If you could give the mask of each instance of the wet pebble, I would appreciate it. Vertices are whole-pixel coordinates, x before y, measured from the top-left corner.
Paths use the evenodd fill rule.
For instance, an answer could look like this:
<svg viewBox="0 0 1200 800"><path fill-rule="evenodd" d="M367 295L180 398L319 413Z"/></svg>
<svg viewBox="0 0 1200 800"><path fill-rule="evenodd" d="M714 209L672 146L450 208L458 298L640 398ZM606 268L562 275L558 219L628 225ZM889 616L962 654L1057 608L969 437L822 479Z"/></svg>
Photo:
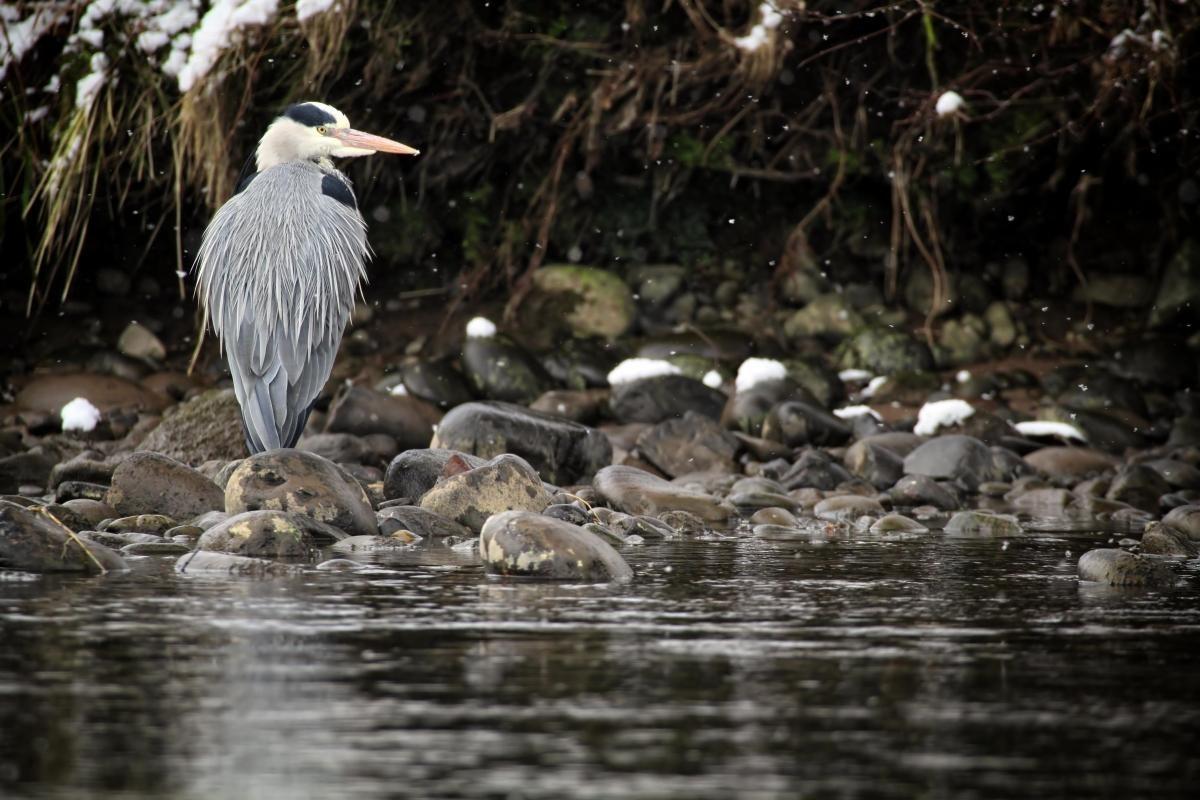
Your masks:
<svg viewBox="0 0 1200 800"><path fill-rule="evenodd" d="M951 517L944 527L946 533L965 535L983 535L995 537L1009 537L1021 535L1022 530L1016 517L1011 515L993 513L980 510L959 511Z"/></svg>
<svg viewBox="0 0 1200 800"><path fill-rule="evenodd" d="M915 520L900 514L887 514L873 522L868 529L873 533L905 533L920 534L929 532L928 528Z"/></svg>
<svg viewBox="0 0 1200 800"><path fill-rule="evenodd" d="M720 502L708 494L676 485L637 468L625 466L610 466L598 472L593 485L612 507L631 514L641 514L662 517L664 512L681 511L697 517L704 523L724 524L733 514L733 507Z"/></svg>
<svg viewBox="0 0 1200 800"><path fill-rule="evenodd" d="M313 537L309 530L312 520L302 516L274 510L256 510L236 514L203 532L197 542L197 549L254 557L275 558L310 558L315 552L316 548ZM338 530L337 539L346 537Z"/></svg>
<svg viewBox="0 0 1200 800"><path fill-rule="evenodd" d="M814 516L818 519L829 521L841 521L852 520L864 515L881 515L885 513L885 509L877 500L857 495L839 495L824 499L814 507Z"/></svg>
<svg viewBox="0 0 1200 800"><path fill-rule="evenodd" d="M162 556L177 557L191 552L192 548L188 545L175 542L163 541L143 542L133 543L123 546L119 551L126 556Z"/></svg>
<svg viewBox="0 0 1200 800"><path fill-rule="evenodd" d="M300 567L277 561L204 550L196 550L176 560L175 571L181 574L204 576L227 576L253 578L268 578L291 577L302 575L303 571Z"/></svg>
<svg viewBox="0 0 1200 800"><path fill-rule="evenodd" d="M104 501L122 516L145 514L163 514L178 520L188 519L214 509L225 507L225 496L217 485L193 468L161 454L146 452L136 452L122 462L113 473L112 483Z"/></svg>

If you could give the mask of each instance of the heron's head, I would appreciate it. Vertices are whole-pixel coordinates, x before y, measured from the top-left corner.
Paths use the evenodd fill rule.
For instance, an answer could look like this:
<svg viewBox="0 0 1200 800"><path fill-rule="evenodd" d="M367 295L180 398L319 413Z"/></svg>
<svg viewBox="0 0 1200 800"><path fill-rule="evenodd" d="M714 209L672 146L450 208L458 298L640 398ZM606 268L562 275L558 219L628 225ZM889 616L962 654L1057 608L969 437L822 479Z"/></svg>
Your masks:
<svg viewBox="0 0 1200 800"><path fill-rule="evenodd" d="M392 140L352 129L345 114L324 103L309 101L289 106L270 126L260 141L257 151L257 169L261 171L280 163L295 160L308 160L327 163L330 159L371 155L377 152L416 155L420 151Z"/></svg>

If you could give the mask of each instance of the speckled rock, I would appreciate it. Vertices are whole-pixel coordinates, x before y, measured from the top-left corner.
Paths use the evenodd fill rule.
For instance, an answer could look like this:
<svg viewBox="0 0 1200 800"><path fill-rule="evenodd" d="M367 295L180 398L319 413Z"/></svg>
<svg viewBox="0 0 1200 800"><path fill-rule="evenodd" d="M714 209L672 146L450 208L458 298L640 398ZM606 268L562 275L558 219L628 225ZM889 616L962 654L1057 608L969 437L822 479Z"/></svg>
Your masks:
<svg viewBox="0 0 1200 800"><path fill-rule="evenodd" d="M1136 555L1120 549L1095 549L1084 553L1079 559L1078 572L1080 580L1103 583L1113 586L1144 586L1148 587L1169 585L1173 580L1173 573L1163 565L1149 558Z"/></svg>
<svg viewBox="0 0 1200 800"><path fill-rule="evenodd" d="M209 391L167 409L160 422L141 443L141 449L162 454L192 466L197 466L208 460L234 460L247 455L241 424L240 412L234 392L230 389Z"/></svg>
<svg viewBox="0 0 1200 800"><path fill-rule="evenodd" d="M515 455L503 454L489 461L482 466L452 475L440 481L421 498L420 507L466 526L473 532L479 532L489 516L503 511L520 510L541 513L550 503L550 496L538 475L527 462Z"/></svg>
<svg viewBox="0 0 1200 800"><path fill-rule="evenodd" d="M885 511L880 503L874 499L857 495L839 495L821 500L814 508L814 516L818 519L829 521L853 520L865 515L883 515Z"/></svg>
<svg viewBox="0 0 1200 800"><path fill-rule="evenodd" d="M633 579L633 572L622 556L600 537L568 522L529 512L511 511L491 516L484 525L480 537L480 555L488 572L502 575L593 582L627 582Z"/></svg>
<svg viewBox="0 0 1200 800"><path fill-rule="evenodd" d="M257 510L285 511L303 515L353 534L377 534L378 528L367 495L357 481L339 466L315 454L291 449L280 449L257 454L243 460L229 478L224 495L225 510L231 514Z"/></svg>
<svg viewBox="0 0 1200 800"><path fill-rule="evenodd" d="M279 558L310 558L316 554L317 548L310 529L319 523L302 516L273 510L260 510L239 513L205 531L197 542L197 549L223 552L252 557ZM326 539L338 540L346 538L345 533L331 526L321 526L326 532Z"/></svg>
<svg viewBox="0 0 1200 800"><path fill-rule="evenodd" d="M979 510L969 510L955 513L946 524L944 529L946 533L965 535L981 535L999 537L1007 537L1020 535L1022 530L1016 516L1000 514Z"/></svg>

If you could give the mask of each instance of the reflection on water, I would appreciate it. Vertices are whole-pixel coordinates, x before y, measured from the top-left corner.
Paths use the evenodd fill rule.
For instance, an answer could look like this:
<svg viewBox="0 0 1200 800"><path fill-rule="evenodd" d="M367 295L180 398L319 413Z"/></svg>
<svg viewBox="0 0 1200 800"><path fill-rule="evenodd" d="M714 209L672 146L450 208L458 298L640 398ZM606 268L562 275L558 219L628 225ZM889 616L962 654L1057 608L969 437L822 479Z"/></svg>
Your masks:
<svg viewBox="0 0 1200 800"><path fill-rule="evenodd" d="M364 572L312 572L304 578L266 582L177 577L163 560L142 559L133 574L100 578L0 576L0 795L46 797L324 798L425 797L663 797L696 798L830 796L1038 797L1070 791L1105 796L1191 796L1200 767L1194 736L1200 728L1200 610L1195 571L1170 592L1115 591L1076 582L1075 559L1107 536L1054 533L1002 541L929 535L914 541L884 541L870 536L813 543L729 538L628 548L638 580L622 587L503 582L486 577L471 556L434 545L391 554Z"/></svg>

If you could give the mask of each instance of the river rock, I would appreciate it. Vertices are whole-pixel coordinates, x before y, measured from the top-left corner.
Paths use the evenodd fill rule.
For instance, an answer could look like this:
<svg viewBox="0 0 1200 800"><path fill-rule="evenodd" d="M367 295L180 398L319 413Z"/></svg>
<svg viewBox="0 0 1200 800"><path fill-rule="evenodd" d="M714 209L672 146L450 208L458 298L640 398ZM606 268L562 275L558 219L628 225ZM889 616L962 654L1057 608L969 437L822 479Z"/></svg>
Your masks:
<svg viewBox="0 0 1200 800"><path fill-rule="evenodd" d="M878 534L897 533L920 534L929 532L928 528L920 523L906 516L899 514L887 514L874 522L870 527L870 532Z"/></svg>
<svg viewBox="0 0 1200 800"><path fill-rule="evenodd" d="M925 475L907 475L898 480L888 493L894 503L903 506L932 506L942 511L957 510L961 504L958 497L947 488Z"/></svg>
<svg viewBox="0 0 1200 800"><path fill-rule="evenodd" d="M1196 312L1200 305L1200 242L1190 237L1180 246L1165 268L1152 309L1149 322L1152 327L1163 327L1180 317L1194 320Z"/></svg>
<svg viewBox="0 0 1200 800"><path fill-rule="evenodd" d="M829 521L844 521L853 520L865 515L873 516L884 515L885 511L880 503L874 499L857 495L838 495L826 498L818 503L813 510L814 516L818 519Z"/></svg>
<svg viewBox="0 0 1200 800"><path fill-rule="evenodd" d="M447 359L437 361L422 361L404 366L402 370L403 385L409 394L433 404L444 410L470 401L474 398L466 379Z"/></svg>
<svg viewBox="0 0 1200 800"><path fill-rule="evenodd" d="M129 380L115 376L91 373L67 373L52 375L40 375L29 381L16 395L15 404L21 408L43 412L57 416L65 404L78 397L83 397L104 413L120 410L161 410L167 403L167 399Z"/></svg>
<svg viewBox="0 0 1200 800"><path fill-rule="evenodd" d="M206 550L196 550L178 559L175 565L175 572L182 574L209 576L228 576L254 578L296 577L303 574L303 569L298 566L275 561Z"/></svg>
<svg viewBox="0 0 1200 800"><path fill-rule="evenodd" d="M802 488L830 490L853 479L853 476L827 453L821 450L811 448L804 451L792 466L780 478L780 483L790 491Z"/></svg>
<svg viewBox="0 0 1200 800"><path fill-rule="evenodd" d="M808 337L817 337L830 340L840 340L850 335L864 325L865 321L860 313L852 307L844 295L836 293L827 293L814 298L803 308L795 312L785 320L782 329L785 336L792 340L804 339Z"/></svg>
<svg viewBox="0 0 1200 800"><path fill-rule="evenodd" d="M44 489L49 482L52 469L59 459L58 453L53 449L39 445L26 451L0 458L0 493L15 493L25 486L34 486Z"/></svg>
<svg viewBox="0 0 1200 800"><path fill-rule="evenodd" d="M1172 459L1157 459L1146 462L1147 466L1156 472L1174 489L1200 489L1200 469L1186 462Z"/></svg>
<svg viewBox="0 0 1200 800"><path fill-rule="evenodd" d="M440 448L424 448L405 451L399 454L390 462L384 477L384 495L388 500L406 499L410 502L417 502L442 477L447 464L456 456L469 468L481 467L487 461L477 456L455 450Z"/></svg>
<svg viewBox="0 0 1200 800"><path fill-rule="evenodd" d="M869 326L862 329L839 348L839 366L843 369L859 368L868 370L875 374L889 375L900 371L927 371L933 369L933 358L927 346L902 330L875 326Z"/></svg>
<svg viewBox="0 0 1200 800"><path fill-rule="evenodd" d="M342 530L347 533L373 535L379 531L366 493L356 480L341 467L315 454L292 449L279 449L256 454L243 460L229 477L224 494L224 506L227 513L234 514L256 510L273 510L302 515Z"/></svg>
<svg viewBox="0 0 1200 800"><path fill-rule="evenodd" d="M738 449L738 440L711 418L687 411L682 418L666 420L643 432L636 441L637 452L655 467L672 478L691 473L712 471L730 473L735 472L735 459Z"/></svg>
<svg viewBox="0 0 1200 800"><path fill-rule="evenodd" d="M946 533L966 535L983 535L1002 538L1021 535L1022 530L1016 516L1001 514L980 510L969 511L961 511L953 515L944 527Z"/></svg>
<svg viewBox="0 0 1200 800"><path fill-rule="evenodd" d="M805 402L815 406L818 402L815 396L788 376L780 379L763 380L737 392L729 398L722 412L721 423L727 428L735 428L754 436L759 436L768 413L779 403L791 400Z"/></svg>
<svg viewBox="0 0 1200 800"><path fill-rule="evenodd" d="M136 452L123 461L115 470L105 500L119 515L163 514L176 520L185 520L224 506L225 499L220 487L196 470L165 455L149 452Z"/></svg>
<svg viewBox="0 0 1200 800"><path fill-rule="evenodd" d="M478 533L489 516L503 511L522 510L540 513L550 504L550 497L537 473L526 461L515 455L506 454L495 457L481 466L443 478L420 499L420 507L464 525Z"/></svg>
<svg viewBox="0 0 1200 800"><path fill-rule="evenodd" d="M86 451L56 464L49 473L47 489L55 489L65 481L75 481L106 485L110 483L116 464L104 460L104 455L94 451Z"/></svg>
<svg viewBox="0 0 1200 800"><path fill-rule="evenodd" d="M974 491L980 483L987 481L1004 480L1006 476L996 469L991 450L981 440L962 435L943 435L926 442L912 451L904 460L905 474L922 474L932 478L957 481L970 491Z"/></svg>
<svg viewBox="0 0 1200 800"><path fill-rule="evenodd" d="M735 512L731 506L719 502L710 495L675 485L645 471L632 467L616 465L604 468L597 473L593 484L595 488L613 508L635 515L660 516L667 511L685 511L708 523L724 524Z"/></svg>
<svg viewBox="0 0 1200 800"><path fill-rule="evenodd" d="M1080 558L1078 564L1078 575L1081 580L1103 583L1113 586L1160 586L1169 585L1173 580L1173 574L1163 565L1149 558L1136 555L1120 549L1095 549L1085 552Z"/></svg>
<svg viewBox="0 0 1200 800"><path fill-rule="evenodd" d="M610 392L606 389L556 389L543 393L529 406L530 410L553 415L587 425L594 424L608 407Z"/></svg>
<svg viewBox="0 0 1200 800"><path fill-rule="evenodd" d="M1163 523L1185 534L1193 541L1200 542L1200 504L1190 504L1174 508L1163 517Z"/></svg>
<svg viewBox="0 0 1200 800"><path fill-rule="evenodd" d="M105 520L98 526L98 530L114 533L123 533L134 532L160 535L177 524L175 520L163 514L141 514Z"/></svg>
<svg viewBox="0 0 1200 800"><path fill-rule="evenodd" d="M505 338L497 337L468 337L463 345L461 361L468 380L476 393L493 400L524 404L530 403L546 391L552 388L552 381L542 366L523 349Z"/></svg>
<svg viewBox="0 0 1200 800"><path fill-rule="evenodd" d="M114 551L103 545L82 541L68 530L42 514L0 503L0 568L36 572L80 572L97 573L109 570L123 570L127 568L125 561Z"/></svg>
<svg viewBox="0 0 1200 800"><path fill-rule="evenodd" d="M1126 503L1137 508L1156 513L1159 508L1159 498L1171 491L1171 486L1157 471L1144 464L1133 464L1120 469L1113 478L1105 497L1110 500Z"/></svg>
<svg viewBox="0 0 1200 800"><path fill-rule="evenodd" d="M211 390L170 408L164 413L160 422L141 443L141 449L159 453L192 466L197 466L208 460L230 460L242 458L247 454L241 423L240 410L233 390Z"/></svg>
<svg viewBox="0 0 1200 800"><path fill-rule="evenodd" d="M762 426L762 438L777 441L794 448L802 445L835 446L848 442L851 435L850 428L841 420L818 406L800 401L785 401L772 408L765 417Z"/></svg>
<svg viewBox="0 0 1200 800"><path fill-rule="evenodd" d="M894 485L904 474L903 457L890 449L871 441L871 436L856 442L848 448L843 458L844 464L851 474L866 481L879 490L884 490Z"/></svg>
<svg viewBox="0 0 1200 800"><path fill-rule="evenodd" d="M1164 523L1156 522L1149 522L1146 526L1141 539L1141 549L1142 553L1173 557L1192 558L1200 554L1200 542L1193 541L1184 533Z"/></svg>
<svg viewBox="0 0 1200 800"><path fill-rule="evenodd" d="M345 433L361 436L382 433L392 436L401 449L427 447L442 413L437 407L416 397L391 395L356 385L348 388L338 395L331 407L325 429L329 433Z"/></svg>
<svg viewBox="0 0 1200 800"><path fill-rule="evenodd" d="M492 515L483 526L480 538L480 555L488 572L502 575L593 582L627 582L633 579L633 572L622 556L600 537L567 522L531 512L511 511Z"/></svg>
<svg viewBox="0 0 1200 800"><path fill-rule="evenodd" d="M552 316L565 321L575 336L614 339L626 332L634 321L636 306L630 289L618 275L608 270L572 265L548 265L533 273L533 290L527 302L532 303L534 310L530 312L539 318Z"/></svg>
<svg viewBox="0 0 1200 800"><path fill-rule="evenodd" d="M317 549L308 527L314 521L301 516L273 510L258 510L235 514L223 522L205 531L197 542L197 549L229 553L252 557L279 558L309 558L315 555ZM347 538L344 533L334 528L328 530L336 531L335 540Z"/></svg>
<svg viewBox="0 0 1200 800"><path fill-rule="evenodd" d="M346 433L321 433L302 437L296 445L297 449L313 453L338 464L362 464L374 459L374 454L361 437Z"/></svg>
<svg viewBox="0 0 1200 800"><path fill-rule="evenodd" d="M640 422L655 424L668 419L681 417L689 410L719 421L726 401L725 395L695 379L681 375L660 375L620 384L613 388L610 400L610 408L617 420L627 423Z"/></svg>
<svg viewBox="0 0 1200 800"><path fill-rule="evenodd" d="M473 535L472 531L464 525L418 506L391 506L378 510L377 517L381 534L388 536L400 531L408 531L424 539L468 538Z"/></svg>
<svg viewBox="0 0 1200 800"><path fill-rule="evenodd" d="M1043 448L1024 455L1025 462L1038 471L1053 477L1076 479L1098 474L1116 467L1119 462L1115 457L1101 451L1089 448L1053 446Z"/></svg>
<svg viewBox="0 0 1200 800"><path fill-rule="evenodd" d="M150 330L134 320L128 324L122 332L117 341L117 350L122 354L131 358L159 362L166 358L166 349L161 340Z"/></svg>
<svg viewBox="0 0 1200 800"><path fill-rule="evenodd" d="M557 485L585 482L599 469L611 463L612 449L607 437L598 430L557 416L529 410L513 404L497 402L466 403L450 411L442 421L433 442L433 447L457 450L488 458L507 453L518 455L530 463L545 480Z"/></svg>
<svg viewBox="0 0 1200 800"><path fill-rule="evenodd" d="M116 511L103 502L95 499L76 498L64 501L63 505L68 508L78 517L86 521L90 529L96 529L104 520L116 517Z"/></svg>

